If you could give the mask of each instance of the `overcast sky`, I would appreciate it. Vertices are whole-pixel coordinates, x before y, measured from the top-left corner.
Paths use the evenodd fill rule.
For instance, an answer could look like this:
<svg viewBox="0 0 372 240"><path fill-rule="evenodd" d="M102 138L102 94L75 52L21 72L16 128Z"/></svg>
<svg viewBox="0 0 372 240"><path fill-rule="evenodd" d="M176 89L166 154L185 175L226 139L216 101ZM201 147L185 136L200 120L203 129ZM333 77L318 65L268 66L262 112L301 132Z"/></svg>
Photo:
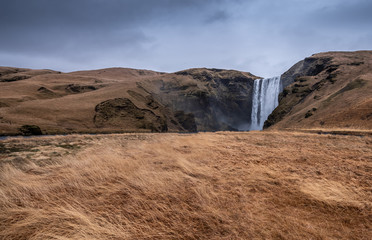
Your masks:
<svg viewBox="0 0 372 240"><path fill-rule="evenodd" d="M171 72L194 67L208 67L243 70L262 77L269 77L281 74L298 61L317 52L340 50L372 50L372 0L366 0L140 0L0 0L0 66L7 66L37 68L46 68L63 71L68 71L114 67L127 67Z"/></svg>

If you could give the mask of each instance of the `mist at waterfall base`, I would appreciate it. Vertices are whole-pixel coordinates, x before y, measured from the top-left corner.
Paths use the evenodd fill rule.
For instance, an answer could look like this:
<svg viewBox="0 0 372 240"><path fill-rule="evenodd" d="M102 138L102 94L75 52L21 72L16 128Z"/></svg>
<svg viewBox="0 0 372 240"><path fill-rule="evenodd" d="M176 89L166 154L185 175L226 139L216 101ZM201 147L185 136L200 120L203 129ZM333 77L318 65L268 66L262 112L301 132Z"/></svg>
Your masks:
<svg viewBox="0 0 372 240"><path fill-rule="evenodd" d="M276 77L262 79L258 79L254 81L252 96L252 105L251 120L251 124L249 130L262 130L265 122L269 116L278 105L278 96L281 90L281 85L280 76Z"/></svg>

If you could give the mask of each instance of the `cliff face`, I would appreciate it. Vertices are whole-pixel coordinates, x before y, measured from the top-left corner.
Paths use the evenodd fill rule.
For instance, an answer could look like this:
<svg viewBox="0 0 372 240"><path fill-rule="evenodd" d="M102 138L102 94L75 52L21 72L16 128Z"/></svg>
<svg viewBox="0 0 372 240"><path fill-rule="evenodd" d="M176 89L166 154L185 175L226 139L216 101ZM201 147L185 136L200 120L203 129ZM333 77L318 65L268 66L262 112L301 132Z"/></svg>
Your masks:
<svg viewBox="0 0 372 240"><path fill-rule="evenodd" d="M155 99L167 107L174 111L180 111L193 114L197 127L198 131L236 130L247 130L249 126L252 102L252 94L253 82L257 77L249 73L230 70L212 69L190 69L159 77L148 81L140 82L138 85L153 95Z"/></svg>
<svg viewBox="0 0 372 240"><path fill-rule="evenodd" d="M316 54L299 62L282 75L282 82L288 85L279 96L279 105L269 117L265 124L264 128L275 128L279 129L286 128L349 128L372 129L372 51L360 51L358 52L332 52Z"/></svg>
<svg viewBox="0 0 372 240"><path fill-rule="evenodd" d="M297 78L303 76L315 76L323 71L329 64L333 57L327 56L318 57L317 55L313 55L312 57L305 58L305 59L300 61L293 66L288 71L281 75L281 78L283 89L287 86L293 83L296 79Z"/></svg>

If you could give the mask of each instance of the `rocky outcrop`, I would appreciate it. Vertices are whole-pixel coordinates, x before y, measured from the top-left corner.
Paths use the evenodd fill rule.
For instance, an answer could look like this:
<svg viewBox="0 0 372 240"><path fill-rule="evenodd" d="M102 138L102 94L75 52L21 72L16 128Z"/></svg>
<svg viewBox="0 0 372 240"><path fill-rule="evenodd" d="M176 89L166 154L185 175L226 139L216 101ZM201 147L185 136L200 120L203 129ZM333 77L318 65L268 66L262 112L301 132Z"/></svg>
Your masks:
<svg viewBox="0 0 372 240"><path fill-rule="evenodd" d="M61 73L50 70L35 70L19 68L4 67L0 67L0 82L11 82L29 79L29 78L40 75L56 73Z"/></svg>
<svg viewBox="0 0 372 240"><path fill-rule="evenodd" d="M80 93L92 91L97 90L99 87L91 85L86 85L72 84L68 84L70 85L66 86L65 90L70 93Z"/></svg>
<svg viewBox="0 0 372 240"><path fill-rule="evenodd" d="M149 110L145 109L141 109L134 105L130 99L126 98L118 98L105 101L97 105L95 109L94 124L99 128L106 127L117 128L121 128L127 130L145 129L149 130L153 132L166 132L168 129L166 121L163 117L157 115L153 112Z"/></svg>
<svg viewBox="0 0 372 240"><path fill-rule="evenodd" d="M197 126L196 124L194 115L191 113L185 114L184 111L179 111L175 112L174 116L184 129L190 132L197 132Z"/></svg>
<svg viewBox="0 0 372 240"><path fill-rule="evenodd" d="M315 55L312 56L300 61L283 74L281 76L281 80L283 89L294 82L296 78L303 76L315 76L324 70L325 68L331 60L333 58L329 57L322 57Z"/></svg>
<svg viewBox="0 0 372 240"><path fill-rule="evenodd" d="M53 98L61 96L57 94L53 91L45 87L41 87L37 89L38 95L39 96L41 97L39 98Z"/></svg>
<svg viewBox="0 0 372 240"><path fill-rule="evenodd" d="M163 74L156 76L137 82L137 89L129 90L127 92L132 100L143 106L142 110L147 109L161 117L173 131L186 131L190 132L203 131L242 130L247 130L249 126L250 122L252 99L252 90L254 80L259 78L249 73L230 70L198 68L200 69L190 69L169 74Z"/></svg>
<svg viewBox="0 0 372 240"><path fill-rule="evenodd" d="M137 91L131 90L126 91L133 99L135 101L144 105L148 109L161 116L166 121L169 131L192 132L196 132L197 130L194 114L190 113L186 113L183 111L178 111L174 112L156 100L154 98L151 94L145 92L145 96L141 94L138 88Z"/></svg>
<svg viewBox="0 0 372 240"><path fill-rule="evenodd" d="M341 128L371 128L372 116L371 112L372 106L372 72L371 68L372 62L372 51L360 51L358 52L333 52L316 54L298 63L281 76L284 84L289 84L279 96L279 105L273 112L265 123L264 128L272 127L277 128L332 128L336 127Z"/></svg>
<svg viewBox="0 0 372 240"><path fill-rule="evenodd" d="M19 128L20 133L25 136L38 135L42 135L42 132L39 126L33 125L23 125L23 126Z"/></svg>
<svg viewBox="0 0 372 240"><path fill-rule="evenodd" d="M139 83L138 85L150 93L158 101L175 112L182 111L186 114L192 114L195 118L196 125L198 131L238 130L247 130L249 126L251 113L253 80L259 78L249 73L229 70L201 68L203 69L191 69L169 74L163 76Z"/></svg>

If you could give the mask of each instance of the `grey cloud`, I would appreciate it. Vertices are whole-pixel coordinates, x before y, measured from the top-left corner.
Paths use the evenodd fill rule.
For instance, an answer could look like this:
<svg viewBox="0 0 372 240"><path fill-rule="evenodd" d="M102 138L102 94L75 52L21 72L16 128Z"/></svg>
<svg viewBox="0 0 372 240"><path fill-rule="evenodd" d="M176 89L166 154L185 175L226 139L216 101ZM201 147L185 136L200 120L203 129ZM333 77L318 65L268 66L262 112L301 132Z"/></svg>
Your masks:
<svg viewBox="0 0 372 240"><path fill-rule="evenodd" d="M127 44L140 42L147 38L141 29L150 27L157 24L162 25L175 24L179 22L190 21L186 15L193 17L203 10L221 1L216 0L210 1L184 0L160 0L156 1L150 0L131 0L127 1L113 0L108 1L100 0L67 0L63 1L51 0L36 0L32 1L10 0L2 2L2 7L0 11L0 29L3 36L0 40L0 49L19 51L28 51L52 50L59 46L63 46L65 42L75 41L72 45L77 45L81 42L81 47L99 47L100 43L106 43L108 47L116 46L116 43Z"/></svg>
<svg viewBox="0 0 372 240"><path fill-rule="evenodd" d="M372 2L368 0L356 0L352 1L340 0L284 0L280 1L264 0L113 0L2 0L0 8L0 65L12 65L21 67L50 68L58 70L72 70L115 66L145 68L163 71L174 71L192 67L210 67L229 68L247 71L265 77L279 74L286 70L295 62L318 51L372 49L372 14Z"/></svg>
<svg viewBox="0 0 372 240"><path fill-rule="evenodd" d="M58 27L69 26L67 27L82 26L92 28L98 28L104 26L112 27L125 25L128 26L143 23L161 18L167 15L178 15L191 10L197 12L214 5L218 4L221 0L204 1L192 0L112 0L108 1L100 0L66 0L62 1L56 0L35 0L31 1L25 0L6 0L2 2L0 18L0 24L1 28L12 27L50 27L48 26Z"/></svg>
<svg viewBox="0 0 372 240"><path fill-rule="evenodd" d="M227 12L222 10L219 10L215 12L208 16L205 21L207 23L222 22L227 20L230 16Z"/></svg>
<svg viewBox="0 0 372 240"><path fill-rule="evenodd" d="M147 36L142 29L157 24L169 24L170 19L176 22L181 21L175 19L182 18L183 14L202 9L220 1L209 1L208 5L205 1L187 0L182 1L162 0L154 1L150 0L134 1L136 0L126 1L112 0L108 1L98 0L83 0L77 1L67 0L63 1L51 0L41 0L27 1L13 0L2 2L2 7L0 11L0 29L3 36L0 40L0 49L4 52L20 52L32 54L43 54L47 55L60 54L71 54L75 56L81 52L102 50L107 51L121 49L128 47L139 47L141 43L150 41L151 36Z"/></svg>
<svg viewBox="0 0 372 240"><path fill-rule="evenodd" d="M368 26L371 26L372 18L372 2L369 0L361 0L357 1L342 1L338 2L338 4L331 7L327 7L322 9L318 14L319 18L314 20L322 21L323 24L328 24L337 28L344 27L342 28L348 27L352 27L356 28Z"/></svg>

